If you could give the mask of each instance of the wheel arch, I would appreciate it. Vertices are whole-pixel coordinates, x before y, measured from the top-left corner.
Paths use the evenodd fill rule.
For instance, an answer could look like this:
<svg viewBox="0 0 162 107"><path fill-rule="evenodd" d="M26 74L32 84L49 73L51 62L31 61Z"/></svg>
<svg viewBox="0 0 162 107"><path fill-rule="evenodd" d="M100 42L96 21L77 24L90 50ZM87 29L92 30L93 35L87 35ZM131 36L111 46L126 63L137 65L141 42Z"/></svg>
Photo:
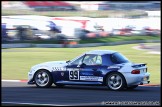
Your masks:
<svg viewBox="0 0 162 107"><path fill-rule="evenodd" d="M106 85L106 80L107 76L111 74L112 73L120 73L118 74L122 75L122 77L123 77L127 87L127 82L124 76L121 72L115 71L109 71L111 72L107 72L103 79L103 84Z"/></svg>
<svg viewBox="0 0 162 107"><path fill-rule="evenodd" d="M53 81L53 77L51 73L48 69L40 69L36 70L34 74L33 79L33 81L36 75L38 71L39 72L43 70L48 72L51 76L51 77Z"/></svg>

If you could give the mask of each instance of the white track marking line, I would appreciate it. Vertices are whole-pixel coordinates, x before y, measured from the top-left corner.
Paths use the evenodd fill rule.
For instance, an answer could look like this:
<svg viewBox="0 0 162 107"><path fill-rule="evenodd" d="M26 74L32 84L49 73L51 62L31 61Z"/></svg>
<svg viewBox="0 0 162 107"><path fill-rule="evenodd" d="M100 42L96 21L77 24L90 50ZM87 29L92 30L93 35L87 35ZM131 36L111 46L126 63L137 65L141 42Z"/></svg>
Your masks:
<svg viewBox="0 0 162 107"><path fill-rule="evenodd" d="M27 103L15 102L0 102L3 104L17 104L30 105L40 105L53 106L66 106L64 105L52 104L46 104L34 103Z"/></svg>
<svg viewBox="0 0 162 107"><path fill-rule="evenodd" d="M3 82L27 82L27 80L0 80Z"/></svg>
<svg viewBox="0 0 162 107"><path fill-rule="evenodd" d="M152 51L150 52L147 53L149 54L162 54L160 52Z"/></svg>
<svg viewBox="0 0 162 107"><path fill-rule="evenodd" d="M35 105L48 106L75 106L88 105L98 105L96 104L102 105L102 103L83 103L69 104L62 105L58 104L48 104L34 103L28 103L14 102L2 102L2 104L14 104L27 105Z"/></svg>
<svg viewBox="0 0 162 107"><path fill-rule="evenodd" d="M3 82L20 82L20 80L0 80Z"/></svg>

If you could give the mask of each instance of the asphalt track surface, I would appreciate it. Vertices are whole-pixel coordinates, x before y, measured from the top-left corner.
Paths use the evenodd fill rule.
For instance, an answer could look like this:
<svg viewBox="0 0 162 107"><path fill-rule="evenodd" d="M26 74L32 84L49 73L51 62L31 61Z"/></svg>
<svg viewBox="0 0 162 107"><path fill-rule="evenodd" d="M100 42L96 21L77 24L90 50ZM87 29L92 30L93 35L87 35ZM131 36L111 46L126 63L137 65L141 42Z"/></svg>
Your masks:
<svg viewBox="0 0 162 107"><path fill-rule="evenodd" d="M161 51L161 45L157 45L149 46L146 45L145 51L146 50L159 52Z"/></svg>
<svg viewBox="0 0 162 107"><path fill-rule="evenodd" d="M161 97L160 88L162 87L158 86L140 86L133 90L113 91L108 90L107 87L101 86L74 86L68 85L62 88L53 86L50 88L38 88L34 85L29 85L28 86L26 82L2 82L2 97L1 105L13 105L36 105L57 106L92 106L117 105L153 105L151 106L161 105L160 99Z"/></svg>

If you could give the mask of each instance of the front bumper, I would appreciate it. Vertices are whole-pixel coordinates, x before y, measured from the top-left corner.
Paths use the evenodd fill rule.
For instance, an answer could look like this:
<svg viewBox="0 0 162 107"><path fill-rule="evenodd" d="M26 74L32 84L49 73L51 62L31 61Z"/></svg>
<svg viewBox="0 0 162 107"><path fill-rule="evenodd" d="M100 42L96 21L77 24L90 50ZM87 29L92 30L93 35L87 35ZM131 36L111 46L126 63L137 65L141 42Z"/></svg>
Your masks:
<svg viewBox="0 0 162 107"><path fill-rule="evenodd" d="M27 84L35 84L34 80L33 79L33 74L29 72L28 73L28 80Z"/></svg>
<svg viewBox="0 0 162 107"><path fill-rule="evenodd" d="M35 81L31 81L33 80L29 81L28 80L27 84L32 84L30 85L35 84Z"/></svg>

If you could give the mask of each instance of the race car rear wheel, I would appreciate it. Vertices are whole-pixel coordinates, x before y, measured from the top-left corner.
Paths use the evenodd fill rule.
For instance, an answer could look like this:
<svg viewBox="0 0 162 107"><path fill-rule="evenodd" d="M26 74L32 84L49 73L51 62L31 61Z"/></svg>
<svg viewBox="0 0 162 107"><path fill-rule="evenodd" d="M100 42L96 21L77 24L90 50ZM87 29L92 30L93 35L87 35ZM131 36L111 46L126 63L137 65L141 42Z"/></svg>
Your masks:
<svg viewBox="0 0 162 107"><path fill-rule="evenodd" d="M37 87L42 87L43 88L50 87L52 84L52 79L51 75L48 71L44 70L43 70L36 72L34 79Z"/></svg>
<svg viewBox="0 0 162 107"><path fill-rule="evenodd" d="M116 91L117 90L121 90L125 88L126 84L125 79L122 74L121 74L117 72L113 73L112 73L108 75L106 80L106 84L108 88L108 89Z"/></svg>

